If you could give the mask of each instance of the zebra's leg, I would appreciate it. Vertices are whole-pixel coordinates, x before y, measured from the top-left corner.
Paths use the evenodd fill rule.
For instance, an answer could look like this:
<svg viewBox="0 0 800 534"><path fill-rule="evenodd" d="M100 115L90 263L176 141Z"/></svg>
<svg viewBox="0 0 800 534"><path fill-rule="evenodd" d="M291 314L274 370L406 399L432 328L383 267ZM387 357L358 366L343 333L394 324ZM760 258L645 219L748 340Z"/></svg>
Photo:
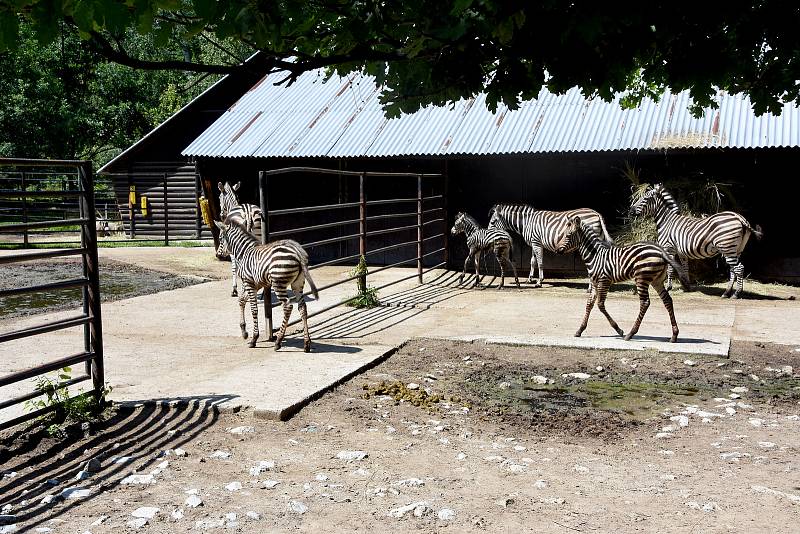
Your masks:
<svg viewBox="0 0 800 534"><path fill-rule="evenodd" d="M534 244L529 243L532 248L531 255L529 275L526 283L533 284L534 282L534 274L536 271L537 261Z"/></svg>
<svg viewBox="0 0 800 534"><path fill-rule="evenodd" d="M309 334L307 318L307 308L303 291L305 283L305 279L304 275L301 271L297 278L292 283L292 290L295 298L298 304L298 310L302 320L304 332L304 352L308 353L311 349L311 339Z"/></svg>
<svg viewBox="0 0 800 534"><path fill-rule="evenodd" d="M244 284L243 291L246 295L250 303L253 321L252 334L249 344L250 348L254 348L259 337L258 320L258 306L256 298L257 288L249 284Z"/></svg>
<svg viewBox="0 0 800 534"><path fill-rule="evenodd" d="M460 278L459 279L459 284L462 284L466 275L468 264L473 254L473 251L470 251L470 252L467 256L464 263L464 269L462 274Z"/></svg>
<svg viewBox="0 0 800 534"><path fill-rule="evenodd" d="M733 291L734 285L737 279L737 273L736 275L737 267L740 265L738 256L723 256L729 268L729 283L725 292L723 293L722 298L726 298L730 297ZM743 267L738 271L743 272ZM736 296L738 297L738 292Z"/></svg>
<svg viewBox="0 0 800 534"><path fill-rule="evenodd" d="M733 270L736 276L737 285L734 294L730 297L733 299L738 299L740 294L743 289L743 277L744 269L742 263L738 263Z"/></svg>
<svg viewBox="0 0 800 534"><path fill-rule="evenodd" d="M284 315L283 321L275 342L275 350L277 351L281 348L293 307L292 303L288 298L288 288L284 287L280 288L275 287L275 292L278 299L282 304Z"/></svg>
<svg viewBox="0 0 800 534"><path fill-rule="evenodd" d="M495 256L498 263L500 267L500 271L501 281L497 289L502 290L504 286L505 271L504 268L504 257L502 251L495 251Z"/></svg>
<svg viewBox="0 0 800 534"><path fill-rule="evenodd" d="M510 256L511 256L509 251L508 257L506 258L511 267L514 277L515 282L518 289L519 290L521 290L521 288L516 269L514 264Z"/></svg>
<svg viewBox="0 0 800 534"><path fill-rule="evenodd" d="M544 279L543 260L543 255L544 255L542 246L540 244L533 247L533 252L536 256L538 267L538 272L539 276L538 280L534 283L534 287L541 287Z"/></svg>
<svg viewBox="0 0 800 534"><path fill-rule="evenodd" d="M624 332L606 310L605 305L606 296L611 284L606 281L601 281L596 287L598 309L604 314L612 328L616 331L618 335L623 335Z"/></svg>
<svg viewBox="0 0 800 534"><path fill-rule="evenodd" d="M636 286L640 301L640 309L639 314L630 331L624 338L626 341L631 339L639 330L641 323L650 304L649 291L649 283L643 280L636 278ZM621 329L617 331L622 334Z"/></svg>
<svg viewBox="0 0 800 534"><path fill-rule="evenodd" d="M679 333L679 329L675 317L674 312L673 301L669 293L665 288L662 280L654 280L652 283L652 287L657 291L666 309L667 309L671 324L672 330L672 334L670 342L674 343L677 341L677 337Z"/></svg>
<svg viewBox="0 0 800 534"><path fill-rule="evenodd" d="M596 298L598 293L596 289L591 292L586 305L584 318L583 318L582 322L574 336L576 337L580 337L587 326L589 317L591 311L594 306Z"/></svg>
<svg viewBox="0 0 800 534"><path fill-rule="evenodd" d="M689 262L688 257L684 256L676 256L676 257L680 263L683 270L687 278L688 280L689 278ZM691 290L691 285L690 288Z"/></svg>
<svg viewBox="0 0 800 534"><path fill-rule="evenodd" d="M479 249L473 256L475 269L475 279L473 287L478 287L482 284L480 284L479 265L482 253Z"/></svg>
<svg viewBox="0 0 800 534"><path fill-rule="evenodd" d="M241 334L244 340L248 338L248 333L246 328L245 313L245 308L247 301L247 293L243 284L243 289L242 294L238 296L240 308L240 324Z"/></svg>
<svg viewBox="0 0 800 534"><path fill-rule="evenodd" d="M273 323L272 304L270 291L272 287L269 285L265 286L261 294L264 301L264 307L265 319L268 337L267 338L268 341L274 341L275 339Z"/></svg>
<svg viewBox="0 0 800 534"><path fill-rule="evenodd" d="M231 255L231 263L232 285L232 289L231 296L234 297L238 296L237 284L236 263L235 257Z"/></svg>

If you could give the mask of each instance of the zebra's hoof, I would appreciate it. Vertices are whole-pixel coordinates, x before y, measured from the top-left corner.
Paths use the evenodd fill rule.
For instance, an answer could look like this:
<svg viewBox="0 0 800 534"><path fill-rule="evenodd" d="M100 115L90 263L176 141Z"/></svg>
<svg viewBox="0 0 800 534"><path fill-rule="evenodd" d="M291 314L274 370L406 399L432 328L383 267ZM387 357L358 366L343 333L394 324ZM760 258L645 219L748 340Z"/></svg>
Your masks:
<svg viewBox="0 0 800 534"><path fill-rule="evenodd" d="M632 334L628 334L624 336L624 340L627 341L628 341L633 337ZM622 334L622 332L618 332L620 333L621 336Z"/></svg>
<svg viewBox="0 0 800 534"><path fill-rule="evenodd" d="M231 293L231 297L238 297L238 292L235 290L234 289Z"/></svg>
<svg viewBox="0 0 800 534"><path fill-rule="evenodd" d="M735 293L732 295L731 295L730 299L739 299L739 294Z"/></svg>
<svg viewBox="0 0 800 534"><path fill-rule="evenodd" d="M310 341L308 341L304 343L304 351L305 353L309 353L311 350L311 345Z"/></svg>
<svg viewBox="0 0 800 534"><path fill-rule="evenodd" d="M248 339L248 333L246 331L242 330L242 336L244 340Z"/></svg>
<svg viewBox="0 0 800 534"><path fill-rule="evenodd" d="M582 331L579 331L574 334L574 337L581 337L582 333Z"/></svg>
<svg viewBox="0 0 800 534"><path fill-rule="evenodd" d="M277 351L281 348L282 344L282 342L278 341L276 341L274 348L275 351Z"/></svg>
<svg viewBox="0 0 800 534"><path fill-rule="evenodd" d="M249 348L255 348L256 346L256 338L253 338L248 344Z"/></svg>
<svg viewBox="0 0 800 534"><path fill-rule="evenodd" d="M499 291L504 289L504 286L501 285L496 288Z"/></svg>
<svg viewBox="0 0 800 534"><path fill-rule="evenodd" d="M677 335L673 335L670 340L671 343L676 343L677 341Z"/></svg>
<svg viewBox="0 0 800 534"><path fill-rule="evenodd" d="M620 328L617 328L616 331L618 335L622 336L624 335L624 331ZM625 339L628 340L632 337L633 334L631 333L632 334L628 334Z"/></svg>

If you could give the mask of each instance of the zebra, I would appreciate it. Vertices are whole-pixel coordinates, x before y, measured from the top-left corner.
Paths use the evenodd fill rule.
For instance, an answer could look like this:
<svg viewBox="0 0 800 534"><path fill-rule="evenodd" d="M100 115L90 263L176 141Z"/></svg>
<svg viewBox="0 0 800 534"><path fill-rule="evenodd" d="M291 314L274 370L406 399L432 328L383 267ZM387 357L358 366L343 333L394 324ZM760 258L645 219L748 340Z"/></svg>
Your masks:
<svg viewBox="0 0 800 534"><path fill-rule="evenodd" d="M248 345L253 349L259 336L258 323L258 309L256 294L259 289L264 288L264 294L268 295L271 286L282 305L284 314L283 322L275 341L275 351L280 350L291 314L293 305L288 296L288 290L290 286L293 294L292 299L297 302L304 329L304 352L310 352L311 344L307 321L307 310L303 292L306 278L314 296L318 299L318 292L308 269L308 255L299 243L292 240L279 240L263 245L236 220L229 217L224 222L214 221L220 230L220 239L226 242L226 246L237 259L237 274L242 281L244 290L239 299L241 313L240 320L241 333L245 340L248 336L245 319L245 304L249 299L253 321L253 335ZM268 321L268 337L272 338L272 323ZM265 299L265 307L270 305L270 301Z"/></svg>
<svg viewBox="0 0 800 534"><path fill-rule="evenodd" d="M745 218L738 213L727 211L700 218L681 215L676 200L661 184L656 184L645 192L631 207L631 212L638 216L652 216L656 222L657 241L661 245L680 262L685 271L688 266L688 259L700 259L709 258L721 254L729 267L730 273L728 286L721 298L738 298L743 288L744 268L740 261L740 257L752 232L759 240L764 234L758 224L754 229ZM666 286L668 290L672 289L672 269L669 268ZM738 283L733 293L734 283Z"/></svg>
<svg viewBox="0 0 800 534"><path fill-rule="evenodd" d="M250 204L240 204L236 193L241 186L241 182L231 185L227 182L218 182L218 188L220 192L219 200L221 220L224 220L228 217L232 217L238 220L248 232L252 232L256 220L261 218L262 212L260 207ZM231 259L232 289L231 294L232 298L238 296L236 269L236 258L227 249L221 239L217 251L217 256L221 258L230 255Z"/></svg>
<svg viewBox="0 0 800 534"><path fill-rule="evenodd" d="M504 263L508 262L511 266L518 290L520 286L515 267L511 261L512 243L511 236L503 229L490 229L482 228L473 217L461 211L456 217L454 225L451 230L451 234L455 236L464 233L467 239L467 244L470 250L464 264L464 270L458 282L463 283L469 259L474 258L475 271L476 275L474 286L479 286L479 263L482 252L492 250L495 255L500 266L501 274L501 280L498 290L503 288L505 275Z"/></svg>
<svg viewBox="0 0 800 534"><path fill-rule="evenodd" d="M688 278L683 270L664 248L654 243L641 242L625 246L618 246L606 243L586 224L576 215L568 221L557 245L558 254L577 250L586 264L592 289L587 303L584 318L574 337L580 337L588 323L589 315L596 301L599 309L605 315L613 329L620 335L625 334L605 309L605 300L609 289L613 283L633 279L635 283L640 302L639 314L630 332L623 337L629 341L637 332L650 303L649 292L650 284L657 291L668 312L672 328L671 343L676 342L679 331L675 318L672 299L664 284L667 268L670 264L675 269L684 288L688 290Z"/></svg>
<svg viewBox="0 0 800 534"><path fill-rule="evenodd" d="M597 212L588 208L582 208L560 212L556 211L536 210L533 206L525 204L506 204L502 203L494 205L490 212L490 219L489 228L497 228L518 233L532 249L529 277L527 281L535 287L541 287L545 277L543 265L544 250L556 252L559 239L565 228L569 219L576 216L591 227L609 243L613 242L607 231L603 217ZM534 274L538 265L539 278L534 281ZM591 283L586 289L591 292Z"/></svg>

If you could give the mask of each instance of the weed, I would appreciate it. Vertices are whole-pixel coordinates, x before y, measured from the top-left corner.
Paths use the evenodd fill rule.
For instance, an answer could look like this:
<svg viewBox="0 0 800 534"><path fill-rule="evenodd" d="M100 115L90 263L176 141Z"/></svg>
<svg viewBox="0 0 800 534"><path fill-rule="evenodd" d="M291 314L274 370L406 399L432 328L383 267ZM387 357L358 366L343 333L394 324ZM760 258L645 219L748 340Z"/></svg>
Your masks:
<svg viewBox="0 0 800 534"><path fill-rule="evenodd" d="M366 276L368 272L366 261L364 256L362 255L357 266L350 272L350 276L359 276L355 279L357 286L357 294L347 299L347 305L356 308L370 308L378 306L380 303L376 288L366 286Z"/></svg>

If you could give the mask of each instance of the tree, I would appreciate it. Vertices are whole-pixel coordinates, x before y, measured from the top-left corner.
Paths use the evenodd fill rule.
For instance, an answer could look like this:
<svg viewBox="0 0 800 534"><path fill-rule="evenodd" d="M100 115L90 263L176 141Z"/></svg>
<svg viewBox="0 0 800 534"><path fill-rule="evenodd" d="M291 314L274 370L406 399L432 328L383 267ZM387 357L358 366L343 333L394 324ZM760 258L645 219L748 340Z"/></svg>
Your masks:
<svg viewBox="0 0 800 534"><path fill-rule="evenodd" d="M307 70L324 67L345 72L357 70L373 74L383 86L383 101L389 114L414 111L425 104L444 104L485 91L490 109L502 102L513 107L521 100L536 97L542 85L557 93L579 85L585 95L610 99L616 92L626 92L625 104L634 105L644 96L656 96L666 89L691 91L696 112L713 102L718 90L750 95L756 113L780 112L782 102L796 101L800 95L800 5L782 0L731 0L723 5L663 0L603 2L584 0L527 2L520 0L360 0L279 0L274 2L241 0L0 0L0 47L13 48L17 42L19 19L30 21L43 44L54 41L60 20L74 26L99 54L122 64L145 69L181 69L199 72L224 73L247 67L223 62L201 62L190 58L150 61L131 52L124 42L125 32L133 28L162 44L177 31L187 40L212 35L217 40L234 39L264 52L272 71L286 71L286 84Z"/></svg>

